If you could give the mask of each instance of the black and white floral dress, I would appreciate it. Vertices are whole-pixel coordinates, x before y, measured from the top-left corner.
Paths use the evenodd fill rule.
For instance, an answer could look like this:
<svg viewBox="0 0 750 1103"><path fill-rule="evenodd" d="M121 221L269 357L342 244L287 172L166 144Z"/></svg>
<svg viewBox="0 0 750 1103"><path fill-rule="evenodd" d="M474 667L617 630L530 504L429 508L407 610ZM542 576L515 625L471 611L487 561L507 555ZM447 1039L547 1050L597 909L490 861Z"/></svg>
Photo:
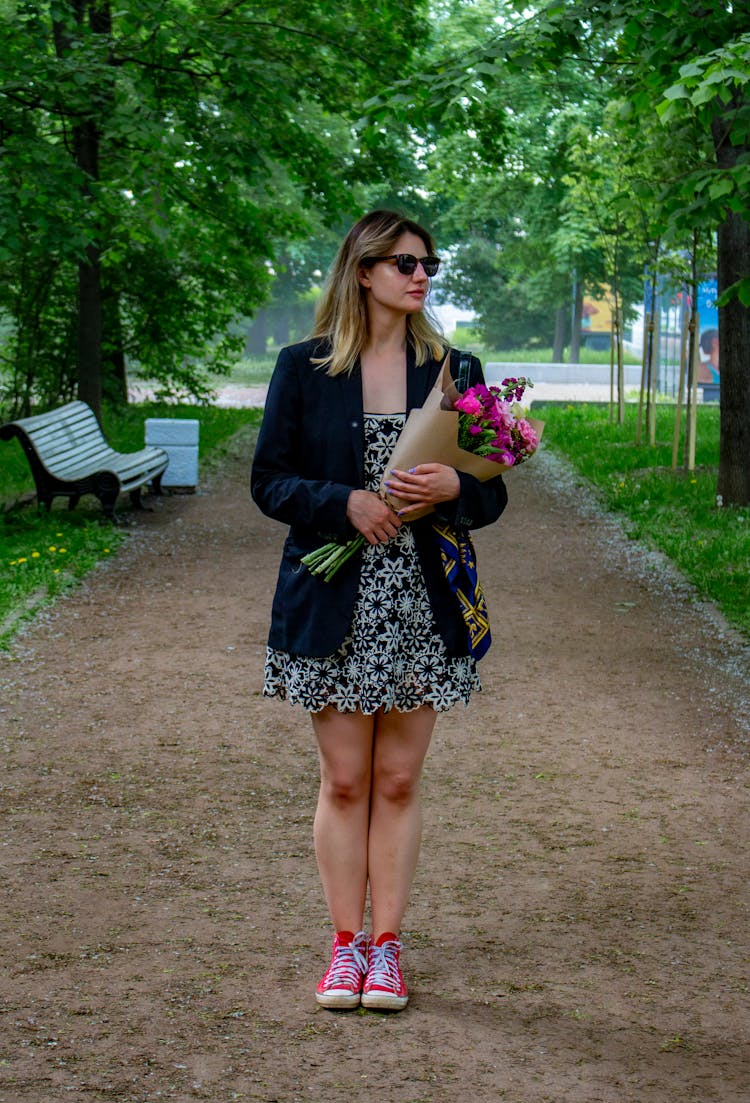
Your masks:
<svg viewBox="0 0 750 1103"><path fill-rule="evenodd" d="M351 633L335 654L324 658L296 656L268 647L265 669L264 696L287 699L314 713L330 705L343 713L357 710L373 715L378 709L410 711L426 704L442 712L461 701L467 705L472 691L482 689L475 661L470 657L450 657L435 625L410 526L406 523L389 542L364 546L359 591L353 614ZM365 489L377 491L388 460L406 419L404 414L365 414Z"/></svg>

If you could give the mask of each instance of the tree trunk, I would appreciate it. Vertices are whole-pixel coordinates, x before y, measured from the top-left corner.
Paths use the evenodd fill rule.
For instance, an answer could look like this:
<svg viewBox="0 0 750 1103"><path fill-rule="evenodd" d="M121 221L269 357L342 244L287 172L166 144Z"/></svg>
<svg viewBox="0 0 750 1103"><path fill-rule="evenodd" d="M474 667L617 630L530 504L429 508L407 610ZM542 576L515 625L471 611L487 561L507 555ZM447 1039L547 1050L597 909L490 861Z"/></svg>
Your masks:
<svg viewBox="0 0 750 1103"><path fill-rule="evenodd" d="M720 390L720 436L717 493L725 505L750 506L750 310L735 296L728 305L719 308ZM718 231L718 255L717 270L719 295L736 281L747 274L747 260L750 255L750 224L731 212Z"/></svg>
<svg viewBox="0 0 750 1103"><path fill-rule="evenodd" d="M86 249L86 259L80 262L78 268L78 397L90 405L101 421L102 385L102 306L100 249L97 243L91 242ZM87 120L74 128L74 153L76 164L85 173L84 194L90 196L88 180L98 180L98 165L99 133L93 121Z"/></svg>
<svg viewBox="0 0 750 1103"><path fill-rule="evenodd" d="M78 267L78 396L92 407L97 417L101 421L102 381L102 340L101 245L102 227L95 222L91 240ZM95 202L89 183L99 179L100 130L94 118L95 108L101 116L105 108L111 110L112 102L111 89L105 85L92 100L90 112L79 116L73 127L73 160L84 177L83 193L93 208ZM111 34L111 13L108 0L68 0L68 8L79 28L88 24L91 31L104 39ZM64 21L53 18L53 35L57 57L64 60L76 44Z"/></svg>
<svg viewBox="0 0 750 1103"><path fill-rule="evenodd" d="M252 322L246 334L245 347L245 356L265 356L267 352L268 320L267 312L264 310L259 310Z"/></svg>
<svg viewBox="0 0 750 1103"><path fill-rule="evenodd" d="M107 400L117 404L128 404L128 395L126 360L123 345L119 295L108 285L105 277L102 288L102 381L103 395Z"/></svg>
<svg viewBox="0 0 750 1103"><path fill-rule="evenodd" d="M567 308L564 304L556 310L554 339L552 355L552 359L553 363L562 363L564 355Z"/></svg>
<svg viewBox="0 0 750 1103"><path fill-rule="evenodd" d="M580 284L576 281L574 297L573 317L569 361L572 364L578 364L580 360L581 330L583 315L583 290Z"/></svg>
<svg viewBox="0 0 750 1103"><path fill-rule="evenodd" d="M272 334L274 342L279 346L283 346L288 344L290 340L290 320L288 308L285 304L272 309Z"/></svg>
<svg viewBox="0 0 750 1103"><path fill-rule="evenodd" d="M86 251L86 260L79 263L78 272L78 398L90 406L101 422L102 393L101 360L102 323L101 308L101 278L100 255L97 247L91 244Z"/></svg>
<svg viewBox="0 0 750 1103"><path fill-rule="evenodd" d="M750 310L735 296L727 305L719 308L720 385L720 437L717 494L725 505L746 506L750 504ZM750 224L731 210L718 230L717 267L718 296L747 274L748 258L750 254ZM750 146L732 143L731 125L737 110L748 110L748 104L740 97L717 114L712 124L712 132L718 168L733 169L740 158L750 155Z"/></svg>

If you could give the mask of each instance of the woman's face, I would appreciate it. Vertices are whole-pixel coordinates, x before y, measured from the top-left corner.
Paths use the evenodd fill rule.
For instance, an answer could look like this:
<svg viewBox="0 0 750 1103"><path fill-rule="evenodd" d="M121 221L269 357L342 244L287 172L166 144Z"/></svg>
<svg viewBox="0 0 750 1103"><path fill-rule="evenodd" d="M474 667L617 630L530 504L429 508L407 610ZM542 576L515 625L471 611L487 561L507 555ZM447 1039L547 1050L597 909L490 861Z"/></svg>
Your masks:
<svg viewBox="0 0 750 1103"><path fill-rule="evenodd" d="M366 292L369 310L378 308L397 313L410 314L422 311L429 288L429 279L420 263L410 276L400 273L394 259L376 262L371 268L360 268L359 279ZM394 254L411 254L420 260L430 252L421 237L407 231L399 237L390 252Z"/></svg>

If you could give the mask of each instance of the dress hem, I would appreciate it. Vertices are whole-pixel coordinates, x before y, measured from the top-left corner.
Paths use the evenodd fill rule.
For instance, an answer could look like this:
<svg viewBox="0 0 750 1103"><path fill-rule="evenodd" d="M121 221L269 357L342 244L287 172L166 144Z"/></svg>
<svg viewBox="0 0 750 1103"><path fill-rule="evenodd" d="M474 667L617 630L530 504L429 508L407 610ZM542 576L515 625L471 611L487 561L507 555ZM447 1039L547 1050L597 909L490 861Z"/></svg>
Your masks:
<svg viewBox="0 0 750 1103"><path fill-rule="evenodd" d="M283 686L273 691L263 690L262 696L267 699L276 699L286 702L293 707L299 706L312 715L329 707L334 707L338 712L349 714L359 711L365 716L373 716L381 710L386 713L395 710L402 713L410 713L426 705L430 705L437 714L446 712L455 707L462 704L465 708L469 708L471 693L482 693L482 685L476 685L471 688L468 696L458 696L449 703L438 703L427 698L407 708L400 708L396 702L384 703L372 709L366 709L358 705L350 707L342 707L335 704L325 703L321 704L319 708L312 708L301 700L297 694L289 693Z"/></svg>

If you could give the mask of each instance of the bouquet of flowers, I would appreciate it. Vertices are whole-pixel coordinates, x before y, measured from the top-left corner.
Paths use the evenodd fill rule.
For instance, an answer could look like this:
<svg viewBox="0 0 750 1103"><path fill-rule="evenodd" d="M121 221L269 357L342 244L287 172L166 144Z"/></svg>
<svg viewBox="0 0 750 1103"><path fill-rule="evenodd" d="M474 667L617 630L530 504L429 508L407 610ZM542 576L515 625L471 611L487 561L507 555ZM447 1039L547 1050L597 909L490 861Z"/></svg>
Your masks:
<svg viewBox="0 0 750 1103"><path fill-rule="evenodd" d="M537 449L539 441L537 432L518 406L527 387L534 387L532 382L523 377L504 379L500 387L478 384L468 389L454 401L454 408L459 412L458 427L458 444L460 448L503 465L504 470L523 462Z"/></svg>
<svg viewBox="0 0 750 1103"><path fill-rule="evenodd" d="M526 389L534 385L525 377L504 379L500 386L476 385L459 394L451 377L447 357L440 375L424 406L411 412L386 467L407 470L427 461L446 464L485 481L525 461L537 449L544 423L527 418L519 404ZM345 544L331 542L303 557L302 561L313 574L320 575L327 581L364 545L364 536L358 534ZM381 483L380 494L397 512L406 503L390 494ZM409 515L409 521L430 513L430 506Z"/></svg>

